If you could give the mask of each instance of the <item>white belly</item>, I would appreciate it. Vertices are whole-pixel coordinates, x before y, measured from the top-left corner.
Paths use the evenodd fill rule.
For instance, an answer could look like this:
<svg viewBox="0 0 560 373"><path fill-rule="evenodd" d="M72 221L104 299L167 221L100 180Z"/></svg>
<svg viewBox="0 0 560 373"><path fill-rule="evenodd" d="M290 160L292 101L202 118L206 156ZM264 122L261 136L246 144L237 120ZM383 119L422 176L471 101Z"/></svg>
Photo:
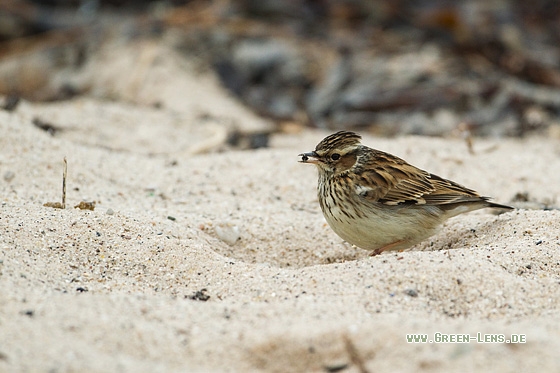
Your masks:
<svg viewBox="0 0 560 373"><path fill-rule="evenodd" d="M354 205L346 203L347 209L345 214L340 208L338 203L334 203L333 198L327 197L322 205L324 215L328 223L335 233L346 241L363 249L370 250L381 248L399 241L403 241L401 245L396 245L393 249L402 249L413 245L436 233L437 229L444 219L440 219L433 214L412 207L390 206L380 206L376 209L373 202L358 202Z"/></svg>

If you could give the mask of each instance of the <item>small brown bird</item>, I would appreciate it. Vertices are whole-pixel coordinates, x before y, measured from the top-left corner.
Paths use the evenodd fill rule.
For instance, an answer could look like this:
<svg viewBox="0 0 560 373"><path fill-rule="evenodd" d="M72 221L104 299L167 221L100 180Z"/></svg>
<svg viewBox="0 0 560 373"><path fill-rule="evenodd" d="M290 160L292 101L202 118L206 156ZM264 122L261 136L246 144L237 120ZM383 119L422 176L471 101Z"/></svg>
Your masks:
<svg viewBox="0 0 560 373"><path fill-rule="evenodd" d="M318 186L318 197L322 211L328 223L335 233L348 242L366 250L373 250L372 255L377 255L387 250L401 250L412 246L435 234L440 225L448 219L459 214L487 207L507 209L511 207L490 202L473 190L420 169L393 155L360 144L361 136L353 132L341 131L324 138L312 152L300 154L302 163L308 163L317 165L319 175Z"/></svg>

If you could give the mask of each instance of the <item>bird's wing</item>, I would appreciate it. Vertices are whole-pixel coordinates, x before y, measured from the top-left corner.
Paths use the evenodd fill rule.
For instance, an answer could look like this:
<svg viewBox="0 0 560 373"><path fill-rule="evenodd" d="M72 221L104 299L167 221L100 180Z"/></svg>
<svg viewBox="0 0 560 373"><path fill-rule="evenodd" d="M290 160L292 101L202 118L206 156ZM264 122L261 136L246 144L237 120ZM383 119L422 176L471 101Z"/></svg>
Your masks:
<svg viewBox="0 0 560 373"><path fill-rule="evenodd" d="M367 200L388 205L419 204L442 205L464 202L486 201L486 199L474 191L451 181L429 173L413 166L401 159L384 152L376 151L372 157L366 161L358 174L356 193Z"/></svg>

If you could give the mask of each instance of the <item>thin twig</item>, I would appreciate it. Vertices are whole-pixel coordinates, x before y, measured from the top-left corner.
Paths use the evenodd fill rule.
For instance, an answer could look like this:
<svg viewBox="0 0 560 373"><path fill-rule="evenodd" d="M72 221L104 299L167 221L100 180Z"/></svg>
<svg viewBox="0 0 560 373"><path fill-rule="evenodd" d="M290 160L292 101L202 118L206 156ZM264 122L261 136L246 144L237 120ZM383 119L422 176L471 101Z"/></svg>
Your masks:
<svg viewBox="0 0 560 373"><path fill-rule="evenodd" d="M67 168L67 160L66 155L63 160L64 164L63 171L62 193L62 208L65 209L66 197L66 188Z"/></svg>

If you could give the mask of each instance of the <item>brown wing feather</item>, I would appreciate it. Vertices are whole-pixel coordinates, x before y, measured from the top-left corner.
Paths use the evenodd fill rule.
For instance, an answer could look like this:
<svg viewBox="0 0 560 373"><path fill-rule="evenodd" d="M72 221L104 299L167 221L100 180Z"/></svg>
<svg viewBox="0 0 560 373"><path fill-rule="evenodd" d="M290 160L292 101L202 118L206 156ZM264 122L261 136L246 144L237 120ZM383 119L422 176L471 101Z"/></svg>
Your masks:
<svg viewBox="0 0 560 373"><path fill-rule="evenodd" d="M487 200L474 191L451 181L429 173L413 166L401 159L384 152L374 151L373 156L368 160L361 170L361 185L368 193L360 193L363 197L369 200L389 205L410 204L421 204L442 205L460 202L477 201L483 201Z"/></svg>
<svg viewBox="0 0 560 373"><path fill-rule="evenodd" d="M431 204L450 204L460 202L487 201L487 197L482 197L475 191L467 188L450 180L444 179L436 175L430 174L430 180L435 189L434 192L424 197L427 202Z"/></svg>

